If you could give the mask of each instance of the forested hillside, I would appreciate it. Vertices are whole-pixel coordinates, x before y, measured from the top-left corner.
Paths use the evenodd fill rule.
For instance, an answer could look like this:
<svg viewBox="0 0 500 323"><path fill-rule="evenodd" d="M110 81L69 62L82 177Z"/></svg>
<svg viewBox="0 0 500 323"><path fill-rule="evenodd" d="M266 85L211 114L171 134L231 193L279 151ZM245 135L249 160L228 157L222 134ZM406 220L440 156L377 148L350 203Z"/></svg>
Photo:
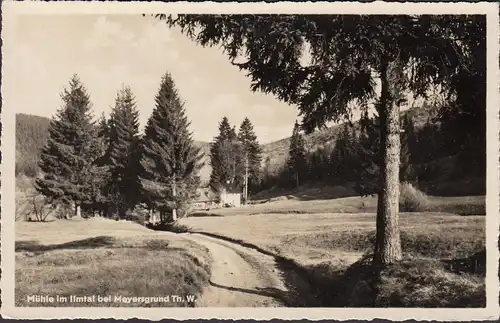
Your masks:
<svg viewBox="0 0 500 323"><path fill-rule="evenodd" d="M285 138L265 145L263 145L263 160L269 157L269 169L273 174L281 168L285 163L288 156L288 152L290 144L290 137ZM343 124L337 125L304 136L306 149L311 151L331 145L333 145L341 130L342 130ZM437 111L428 105L423 107L417 107L401 112L401 117L407 115L411 117L416 128L422 128L427 122ZM359 130L359 121L353 123L353 128Z"/></svg>
<svg viewBox="0 0 500 323"><path fill-rule="evenodd" d="M40 152L45 143L48 133L48 128L50 121L48 118L33 115L23 114L16 114L16 174L24 174L30 177L34 177L39 171L38 162Z"/></svg>
<svg viewBox="0 0 500 323"><path fill-rule="evenodd" d="M418 167L422 176L419 181L435 185L437 181L442 187L435 190L435 194L454 195L466 186L471 190L465 193L483 194L485 190L482 177L474 173L462 170L457 162L459 156L457 147L445 146L446 142L439 127L439 122L434 121L437 110L429 106L409 109L401 113L402 118L406 116L410 117L416 130L421 136L420 143L416 149L419 155L412 158L418 160ZM39 170L37 164L40 150L43 146L47 136L47 130L50 120L46 118L32 115L16 114L16 174L22 173L32 178ZM283 170L289 156L290 137L261 146L264 171L264 175L278 176ZM326 129L304 136L306 150L311 153L320 150L331 150L345 125L337 125ZM204 153L204 165L200 171L201 183L204 187L210 179L211 168L209 155L210 151L210 142L195 141L195 145ZM260 189L267 189L280 180L274 179ZM352 131L359 131L360 123L355 121L352 125ZM324 176L327 180L328 174L324 171ZM415 156L417 152L411 152Z"/></svg>
<svg viewBox="0 0 500 323"><path fill-rule="evenodd" d="M406 170L401 169L399 173L407 173L399 180L412 182L429 194L445 196L485 195L485 148L468 139L466 134L469 130L462 128L457 130L458 124L455 120L448 121L439 115L443 111L428 104L401 112L401 123L402 165ZM366 125L368 129L363 130L361 121L338 125L303 136L307 170L301 176L300 186L304 184L350 187L354 185L371 185L375 183L378 166L375 161L378 148L377 136L378 130L377 120L371 118ZM296 188L295 177L289 165L291 144L290 137L263 146L264 176L261 186L253 192ZM359 194L361 190L355 190Z"/></svg>
<svg viewBox="0 0 500 323"><path fill-rule="evenodd" d="M44 145L48 135L48 128L50 121L48 118L39 116L19 113L20 114L16 114L16 175L23 174L30 177L34 177L39 171L38 162L40 152ZM207 182L210 176L211 169L208 162L209 147L209 143L200 141L195 141L195 145L201 148L201 150L205 155L206 162L200 173L202 182Z"/></svg>

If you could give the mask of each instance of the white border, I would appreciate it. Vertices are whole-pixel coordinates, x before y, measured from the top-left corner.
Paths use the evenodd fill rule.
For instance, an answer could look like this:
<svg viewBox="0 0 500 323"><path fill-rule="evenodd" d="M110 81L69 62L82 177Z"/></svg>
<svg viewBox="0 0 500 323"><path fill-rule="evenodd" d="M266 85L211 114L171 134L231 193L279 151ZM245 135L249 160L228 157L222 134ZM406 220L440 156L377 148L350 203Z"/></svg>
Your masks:
<svg viewBox="0 0 500 323"><path fill-rule="evenodd" d="M126 3L108 2L17 2L7 1L2 3L3 29L8 30L10 21L18 15L116 14L169 13L269 13L378 14L487 14L487 68L487 179L487 211L486 226L487 248L487 307L483 309L411 309L393 308L389 309L333 308L196 308L192 309L178 308L43 308L24 308L14 307L14 241L15 177L14 173L15 157L15 107L9 106L9 98L3 98L3 106L1 118L3 127L1 176L2 192L1 197L3 216L1 220L2 282L2 313L3 318L30 319L69 318L113 318L117 319L138 318L156 320L168 318L175 319L251 319L264 320L276 318L285 319L333 319L340 320L381 318L395 320L403 320L407 319L447 321L458 320L497 320L500 314L499 307L498 253L497 242L499 223L498 205L499 189L499 178L498 159L499 151L498 78L499 28L498 5L494 3L386 3L382 2L364 3L287 2L273 3L183 3L133 2ZM6 53L3 48L3 73L7 63L16 53ZM2 83L2 94L9 85Z"/></svg>

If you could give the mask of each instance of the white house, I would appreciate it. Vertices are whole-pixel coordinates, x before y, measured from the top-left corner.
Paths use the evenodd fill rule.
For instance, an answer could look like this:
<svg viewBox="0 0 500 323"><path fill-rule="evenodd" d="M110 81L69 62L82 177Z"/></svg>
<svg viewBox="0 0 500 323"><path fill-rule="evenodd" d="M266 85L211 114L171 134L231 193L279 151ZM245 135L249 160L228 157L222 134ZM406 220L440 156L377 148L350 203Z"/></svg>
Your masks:
<svg viewBox="0 0 500 323"><path fill-rule="evenodd" d="M221 188L219 194L220 202L223 207L227 206L232 207L240 207L241 205L241 195L242 195L241 191L237 188L231 185L225 185L227 186Z"/></svg>

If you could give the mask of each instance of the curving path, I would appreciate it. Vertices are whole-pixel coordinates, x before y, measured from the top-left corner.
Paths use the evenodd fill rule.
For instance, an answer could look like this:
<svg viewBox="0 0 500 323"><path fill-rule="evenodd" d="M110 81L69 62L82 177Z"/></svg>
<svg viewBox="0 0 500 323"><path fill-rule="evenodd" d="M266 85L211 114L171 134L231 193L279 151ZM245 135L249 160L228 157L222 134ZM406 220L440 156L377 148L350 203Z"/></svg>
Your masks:
<svg viewBox="0 0 500 323"><path fill-rule="evenodd" d="M279 269L279 265L273 257L261 253L255 250L234 243L200 234L183 234L184 237L208 248L213 258L212 273L210 284L205 290L197 302L197 307L268 307L297 306L297 300L300 296L298 292L286 284L289 274ZM306 286L303 280L300 285ZM295 276L293 280L300 279Z"/></svg>

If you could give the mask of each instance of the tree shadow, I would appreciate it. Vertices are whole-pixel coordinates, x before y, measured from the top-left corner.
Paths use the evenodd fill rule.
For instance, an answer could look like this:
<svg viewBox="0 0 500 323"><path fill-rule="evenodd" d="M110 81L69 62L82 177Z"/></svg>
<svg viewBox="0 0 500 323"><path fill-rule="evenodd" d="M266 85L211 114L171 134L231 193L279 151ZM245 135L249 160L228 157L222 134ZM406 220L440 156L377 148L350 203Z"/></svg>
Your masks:
<svg viewBox="0 0 500 323"><path fill-rule="evenodd" d="M212 213L209 211L196 211L192 213L190 213L186 216L189 217L222 217L224 216L216 213Z"/></svg>
<svg viewBox="0 0 500 323"><path fill-rule="evenodd" d="M464 274L464 273L476 275L485 276L486 272L486 250L484 250L477 252L472 255L464 258L446 259L440 261L444 264L445 269L451 272L458 274Z"/></svg>
<svg viewBox="0 0 500 323"><path fill-rule="evenodd" d="M262 201L261 203L277 201L282 199L291 198L300 201L327 200L359 196L360 195L351 189L345 188L341 186L330 186L326 185L324 186L287 190L286 189L268 192L264 195L257 199Z"/></svg>
<svg viewBox="0 0 500 323"><path fill-rule="evenodd" d="M324 200L329 200L342 198L353 197L359 196L359 194L353 193L330 193L326 191L322 191L321 189L318 189L316 193L312 193L308 191L306 192L301 192L290 194L293 195L297 200L301 201Z"/></svg>
<svg viewBox="0 0 500 323"><path fill-rule="evenodd" d="M68 242L60 244L45 245L41 244L37 240L21 241L15 241L15 252L25 252L42 253L48 251L63 249L90 249L102 247L108 247L112 245L116 242L115 238L107 236L98 236L85 239Z"/></svg>
<svg viewBox="0 0 500 323"><path fill-rule="evenodd" d="M248 289L237 287L227 286L215 283L210 280L210 285L218 288L225 289L231 291L235 291L243 293L257 295L272 298L281 302L288 307L310 307L296 302L296 297L289 292L285 291L275 288L260 288L258 287L254 289Z"/></svg>
<svg viewBox="0 0 500 323"><path fill-rule="evenodd" d="M381 290L387 283L387 278L410 280L409 287L414 286L410 283L416 278L419 271L423 271L424 275L431 275L433 268L452 270L459 268L462 274L468 267L469 273L473 267L476 274L481 273L481 264L485 264L485 250L463 259L444 260L440 263L459 264L465 262L476 262L476 266L448 267L441 265L436 266L437 260L429 261L422 259L407 259L388 267L374 266L372 262L372 253L367 253L356 262L347 267L336 267L327 262L311 265L300 265L293 260L281 256L252 244L216 234L201 232L196 233L228 241L256 250L262 253L273 257L280 272L288 291L260 289L252 290L243 290L241 292L256 293L260 295L274 297L290 307L368 307L372 308L395 307L423 307L427 308L444 307L437 299L415 300L415 304L409 304L407 300L402 300L398 289L394 289L390 295L380 295ZM445 307L480 307L485 305L484 291L479 290L473 295L465 295L458 299L449 300ZM411 275L410 268L422 267Z"/></svg>
<svg viewBox="0 0 500 323"><path fill-rule="evenodd" d="M292 260L282 259L278 261L278 265L282 272L287 288L299 295L308 295L300 300L305 307L373 307L375 302L377 292L376 287L380 279L380 268L373 266L369 255L365 255L359 260L347 268L342 268L334 269L325 263L314 265L304 266L297 264Z"/></svg>

